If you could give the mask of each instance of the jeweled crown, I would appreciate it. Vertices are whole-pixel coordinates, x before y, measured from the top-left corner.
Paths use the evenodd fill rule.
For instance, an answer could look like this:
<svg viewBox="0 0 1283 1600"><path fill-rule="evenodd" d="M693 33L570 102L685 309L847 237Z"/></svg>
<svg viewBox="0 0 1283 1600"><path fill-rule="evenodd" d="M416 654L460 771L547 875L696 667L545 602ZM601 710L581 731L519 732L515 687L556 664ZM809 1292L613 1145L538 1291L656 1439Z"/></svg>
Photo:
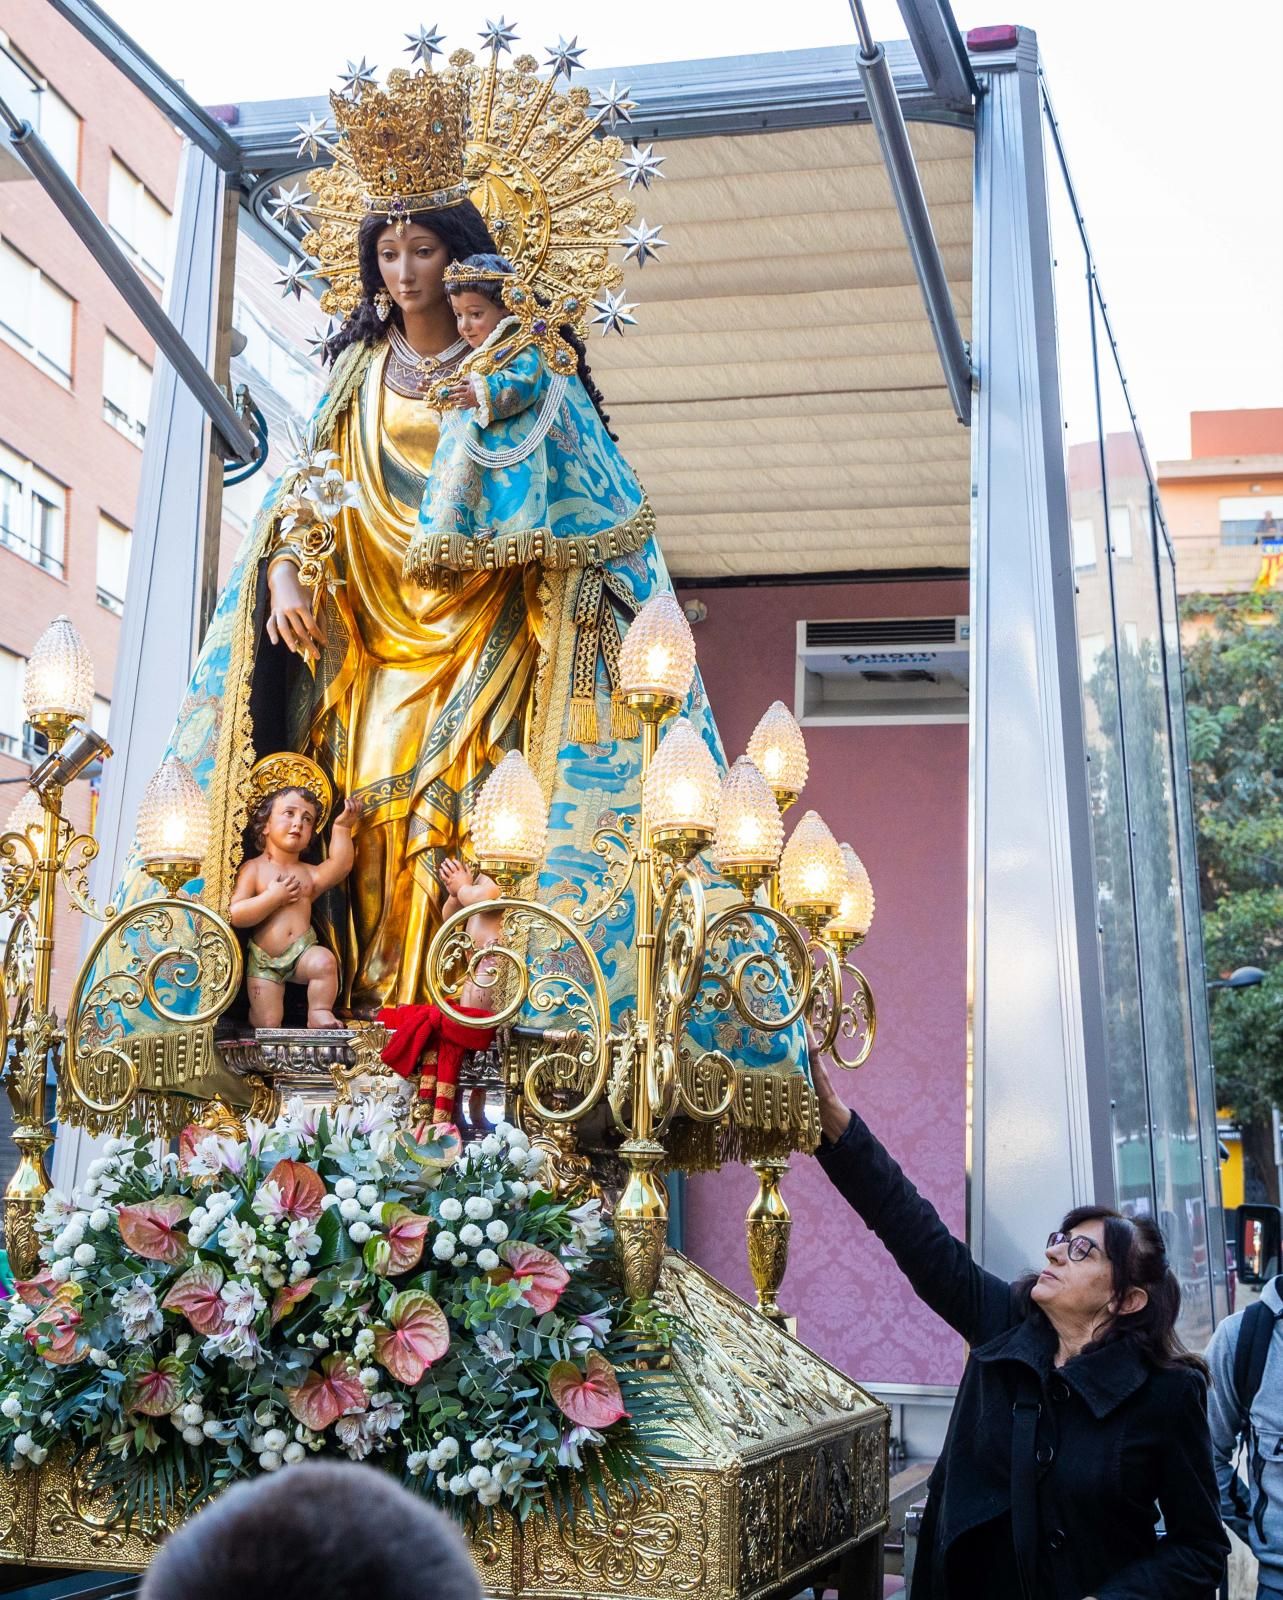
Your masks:
<svg viewBox="0 0 1283 1600"><path fill-rule="evenodd" d="M467 87L455 77L423 70L413 73L400 68L389 74L385 88L361 80L354 95L330 94L336 127L346 136L346 150L362 184L366 210L385 214L391 223L416 211L455 205L469 196L469 185L464 176L468 107Z"/></svg>

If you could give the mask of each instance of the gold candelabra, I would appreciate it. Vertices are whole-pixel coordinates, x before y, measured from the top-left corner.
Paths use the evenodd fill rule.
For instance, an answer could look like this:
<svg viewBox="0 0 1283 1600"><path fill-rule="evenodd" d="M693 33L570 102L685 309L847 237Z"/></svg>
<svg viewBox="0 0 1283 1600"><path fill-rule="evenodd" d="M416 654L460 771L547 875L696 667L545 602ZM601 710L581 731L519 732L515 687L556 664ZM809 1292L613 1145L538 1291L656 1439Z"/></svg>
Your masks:
<svg viewBox="0 0 1283 1600"><path fill-rule="evenodd" d="M840 1066L859 1066L873 1044L874 1012L870 986L845 957L866 931L874 907L866 873L849 847L841 847L815 812L807 812L784 849L782 818L807 781L805 744L797 724L779 702L764 715L746 755L721 779L708 748L680 712L694 679L695 646L686 618L672 595L660 595L643 606L625 636L620 655L621 696L640 722L642 797L639 817L599 827L592 848L605 864L596 897L565 910L517 893L542 862L546 845L546 803L532 772L518 753L507 754L479 798L472 834L481 869L497 881L502 897L486 907L503 918L500 942L476 949L466 932L467 907L444 923L427 952L427 982L446 1014L467 1023L454 1005L468 981L493 990L497 1028L529 1011L552 1022L524 1072L519 1089L527 1111L555 1128L579 1122L604 1103L619 1133L627 1176L613 1213L625 1286L634 1297L652 1294L659 1275L668 1226L665 1136L677 1116L712 1125L729 1119L736 1096L737 1067L723 1051L693 1047L688 1028L702 991L711 991L711 1009L771 1035L810 1021L820 1050ZM776 1319L791 1222L779 1186L786 1162L758 1161L759 1193L747 1218L750 1259L761 1311ZM614 912L631 886L635 903L636 1008L613 1022L607 980L588 934ZM704 850L739 894L731 904L711 912L697 859ZM754 930L767 932L773 944L753 943Z"/></svg>
<svg viewBox="0 0 1283 1600"><path fill-rule="evenodd" d="M47 740L48 752L32 772L29 787L0 835L0 912L13 919L4 949L0 995L0 1058L15 1122L13 1137L21 1158L4 1194L5 1245L11 1266L19 1277L33 1273L39 1256L34 1220L50 1187L46 1156L54 1140L44 1107L48 1074L52 1067L61 1097L68 1090L81 1100L67 1034L51 1002L55 911L60 886L77 911L108 926L102 937L121 931L136 915L97 905L89 891L88 868L99 852L92 835L76 831L63 813L64 791L94 763L112 755L109 743L86 723L93 701L93 665L83 641L67 617L58 617L40 637L27 663L22 697L29 722ZM182 763L169 761L152 778L139 813L139 845L145 867L172 895L199 872L207 829L203 796ZM146 902L151 916L159 906L180 904L171 900ZM235 936L226 930L239 964ZM76 983L81 989L89 962Z"/></svg>

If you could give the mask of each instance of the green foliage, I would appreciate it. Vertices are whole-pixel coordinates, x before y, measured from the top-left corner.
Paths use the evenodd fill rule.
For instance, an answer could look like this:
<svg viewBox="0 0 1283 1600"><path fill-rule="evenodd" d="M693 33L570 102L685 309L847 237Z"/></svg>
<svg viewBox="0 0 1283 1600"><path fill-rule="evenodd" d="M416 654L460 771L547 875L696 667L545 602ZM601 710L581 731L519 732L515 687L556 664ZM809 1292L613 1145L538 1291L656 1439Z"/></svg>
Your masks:
<svg viewBox="0 0 1283 1600"><path fill-rule="evenodd" d="M1267 980L1256 988L1213 993L1211 1027L1219 1099L1247 1119L1267 1117L1271 1104L1283 1102L1283 724L1283 596L1274 595L1192 596L1183 603L1189 752L1198 835L1206 962L1209 977L1224 976L1244 964L1265 968Z"/></svg>

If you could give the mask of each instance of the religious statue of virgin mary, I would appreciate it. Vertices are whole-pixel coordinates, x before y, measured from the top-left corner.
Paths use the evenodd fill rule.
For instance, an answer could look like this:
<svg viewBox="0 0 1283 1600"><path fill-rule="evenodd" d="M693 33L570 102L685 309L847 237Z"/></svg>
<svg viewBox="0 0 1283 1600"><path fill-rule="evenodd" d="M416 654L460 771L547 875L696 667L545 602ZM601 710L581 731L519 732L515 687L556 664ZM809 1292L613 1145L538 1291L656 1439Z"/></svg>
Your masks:
<svg viewBox="0 0 1283 1600"><path fill-rule="evenodd" d="M622 188L622 142L604 128L629 108L611 94L595 109L588 91L568 83L577 52L554 54L548 78L530 56L500 65L507 38L495 37L488 62L461 51L436 70L432 38L381 87L360 70L331 99L336 132L304 135L331 163L310 174L312 230L302 243L325 287L321 307L343 317L328 345L329 381L295 461L268 493L221 596L169 744L208 795L214 828L200 891L206 905L225 912L242 854L256 761L278 751L305 753L323 769L335 792L359 802L353 871L322 907L317 928L340 961L339 1014L367 1018L383 1007L424 1002L425 953L442 917L441 860L467 854L475 803L486 778L508 750L524 753L549 802L549 842L536 893L546 902L588 902L603 866L591 843L601 824L639 811L641 759L636 731L615 695L620 640L642 604L670 587L648 499L612 435L581 342L591 315L607 332L630 318L612 248L634 210ZM508 507L504 518L468 516L469 532L454 537L427 523L446 423L442 400L471 350L459 336L443 282L451 265L478 256L504 261L518 290L549 317L521 324L532 341L555 339L557 406L537 408L544 447L536 456L518 449L484 466ZM716 1045L739 1064L790 1076L805 1072L800 1027L767 1034L724 1015L708 1020ZM633 1004L635 931L628 897L595 940L616 1012ZM725 758L698 676L684 712L722 766ZM142 897L148 880L130 867L121 899ZM491 399L502 416L506 385L494 383Z"/></svg>

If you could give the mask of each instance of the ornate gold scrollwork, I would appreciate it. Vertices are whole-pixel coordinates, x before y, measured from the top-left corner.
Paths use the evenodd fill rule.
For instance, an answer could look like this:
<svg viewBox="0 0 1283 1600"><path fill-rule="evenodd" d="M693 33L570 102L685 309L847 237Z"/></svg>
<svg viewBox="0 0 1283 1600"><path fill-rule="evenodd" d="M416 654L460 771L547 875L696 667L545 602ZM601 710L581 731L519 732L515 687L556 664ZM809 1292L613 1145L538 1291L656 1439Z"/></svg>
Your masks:
<svg viewBox="0 0 1283 1600"><path fill-rule="evenodd" d="M773 949L750 948L731 959L724 956L720 968L712 967L705 974L704 985L712 994L704 1003L719 1011L733 1008L747 1025L773 1034L795 1025L805 1013L810 999L814 970L805 935L786 914L764 904L749 903L733 906L713 919L706 932L709 951L714 953L734 940L752 941L754 920L768 922L778 935Z"/></svg>
<svg viewBox="0 0 1283 1600"><path fill-rule="evenodd" d="M817 964L808 1016L818 1051L836 1065L853 1070L859 1068L867 1059L873 1047L876 1033L876 1009L872 990L862 972L828 945L817 942L811 946ZM856 1047L852 1054L843 1054L842 1041L854 1042Z"/></svg>
<svg viewBox="0 0 1283 1600"><path fill-rule="evenodd" d="M76 1102L100 1117L124 1113L141 1085L137 1058L123 1046L127 1038L154 1032L157 1022L192 1031L212 1023L234 999L242 978L240 943L226 921L198 901L178 896L144 900L113 919L96 939L77 978L68 1010L64 1083Z"/></svg>

